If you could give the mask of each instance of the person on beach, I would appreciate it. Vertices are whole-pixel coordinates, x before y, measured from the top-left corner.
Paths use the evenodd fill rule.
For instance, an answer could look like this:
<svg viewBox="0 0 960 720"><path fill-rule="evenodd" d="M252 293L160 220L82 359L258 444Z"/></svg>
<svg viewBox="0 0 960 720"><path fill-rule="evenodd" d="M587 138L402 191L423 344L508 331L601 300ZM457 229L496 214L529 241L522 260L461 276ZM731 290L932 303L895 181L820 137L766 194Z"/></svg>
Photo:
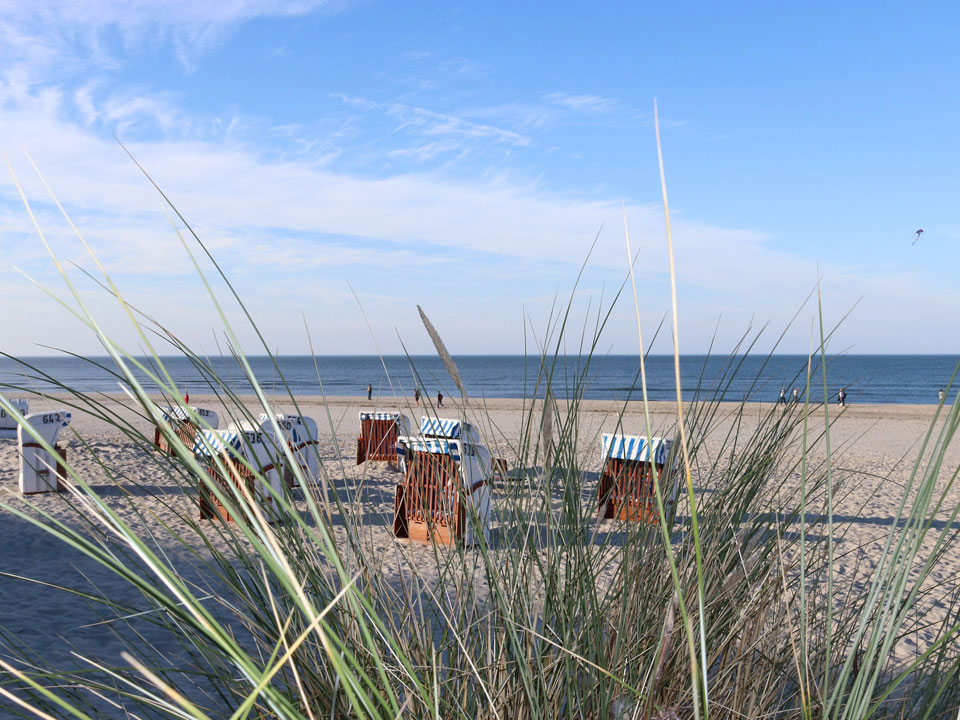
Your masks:
<svg viewBox="0 0 960 720"><path fill-rule="evenodd" d="M938 392L938 400L942 405L944 398L944 391L941 387Z"/></svg>
<svg viewBox="0 0 960 720"><path fill-rule="evenodd" d="M778 404L786 405L787 404L785 387L781 386L779 395Z"/></svg>
<svg viewBox="0 0 960 720"><path fill-rule="evenodd" d="M189 404L189 393L188 388L185 384L185 393L184 400L185 404Z"/></svg>
<svg viewBox="0 0 960 720"><path fill-rule="evenodd" d="M845 407L847 403L845 403L847 395L845 388L841 388L838 394L838 400L840 406Z"/></svg>
<svg viewBox="0 0 960 720"><path fill-rule="evenodd" d="M443 406L443 393L438 391L437 400L437 404L438 408L442 408Z"/></svg>
<svg viewBox="0 0 960 720"><path fill-rule="evenodd" d="M415 404L419 407L420 397L420 393L419 388L415 388L414 395Z"/></svg>
<svg viewBox="0 0 960 720"><path fill-rule="evenodd" d="M368 384L367 393L368 400L372 400L372 384Z"/></svg>
<svg viewBox="0 0 960 720"><path fill-rule="evenodd" d="M800 388L796 387L793 389L792 398L794 403L798 403L800 395L799 389Z"/></svg>

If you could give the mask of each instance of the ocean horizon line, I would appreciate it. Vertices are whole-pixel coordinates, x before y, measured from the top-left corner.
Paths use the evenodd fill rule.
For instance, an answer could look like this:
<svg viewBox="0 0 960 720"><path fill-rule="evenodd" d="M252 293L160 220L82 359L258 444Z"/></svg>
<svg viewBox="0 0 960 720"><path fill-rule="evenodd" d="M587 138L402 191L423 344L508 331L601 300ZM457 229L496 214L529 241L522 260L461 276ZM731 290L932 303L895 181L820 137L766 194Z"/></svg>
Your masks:
<svg viewBox="0 0 960 720"><path fill-rule="evenodd" d="M243 353L245 358L375 358L432 358L439 357L434 353L400 354L352 353L289 353ZM577 354L573 353L543 355L519 353L450 353L453 358L555 358L638 358L640 353ZM680 358L706 358L721 359L750 357L755 359L776 358L794 358L821 357L820 353L809 354L788 352L763 354L757 353L740 353L728 354L693 352L679 353ZM937 358L956 357L960 363L960 353L897 353L875 352L853 353L825 353L826 358L901 357L933 357ZM30 355L0 353L0 360L21 360L65 358L92 360L114 360L110 355L87 355L65 351L61 353ZM674 353L645 353L644 358L674 358ZM221 359L236 359L233 355L197 354L198 358L215 357ZM160 360L174 359L185 359L184 355L161 355L154 356ZM129 355L135 359L153 358L153 355Z"/></svg>

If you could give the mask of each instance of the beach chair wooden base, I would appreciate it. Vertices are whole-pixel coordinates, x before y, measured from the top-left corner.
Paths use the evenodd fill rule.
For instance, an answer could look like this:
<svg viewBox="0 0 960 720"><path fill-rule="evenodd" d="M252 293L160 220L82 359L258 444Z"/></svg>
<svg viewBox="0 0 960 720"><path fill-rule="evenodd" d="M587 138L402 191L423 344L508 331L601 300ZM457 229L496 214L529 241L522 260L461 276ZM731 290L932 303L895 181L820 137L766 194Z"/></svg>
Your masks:
<svg viewBox="0 0 960 720"><path fill-rule="evenodd" d="M486 484L483 480L459 493L455 484L458 474L456 463L449 456L426 453L417 453L408 465L405 483L397 485L394 512L394 535L399 538L444 544L452 544L465 541L467 524L465 501Z"/></svg>
<svg viewBox="0 0 960 720"><path fill-rule="evenodd" d="M422 520L413 520L408 517L405 499L405 485L397 485L395 500L394 525L394 535L399 538L423 542L432 542L442 544L454 544L460 541L463 535L462 529L465 524L462 507L452 527L445 523L438 524Z"/></svg>
<svg viewBox="0 0 960 720"><path fill-rule="evenodd" d="M66 471L63 463L66 463L67 453L66 448L56 445L54 448L61 460L57 462L55 473L55 481L50 481L49 476L52 469L44 467L37 470L37 475L48 479L46 481L48 489L28 492L23 492L22 495L34 495L54 492L59 493L64 493L67 489L65 484L66 476ZM26 448L32 447L41 448L40 444L34 443L24 443L23 447Z"/></svg>
<svg viewBox="0 0 960 720"><path fill-rule="evenodd" d="M618 458L609 458L604 467L598 491L599 513L602 518L653 523L658 522L658 515L653 487L653 468L649 463L643 462L625 461ZM663 478L663 467L658 465L657 468Z"/></svg>
<svg viewBox="0 0 960 720"><path fill-rule="evenodd" d="M233 462L227 457L222 460L228 469L229 477L225 478L223 474L211 460L206 466L207 474L213 481L217 483L225 494L230 495L235 487L242 487L241 495L252 498L257 478L253 473L241 464ZM199 499L200 519L219 519L225 522L234 522L239 518L231 514L230 510L220 502L216 495L206 485L201 482L199 490ZM266 504L262 506L263 513L271 524L277 520L274 510L272 498L268 498ZM267 468L264 472L271 470ZM242 486L237 485L242 482Z"/></svg>
<svg viewBox="0 0 960 720"><path fill-rule="evenodd" d="M432 526L432 529L427 523L420 521L413 521L409 523L408 535L411 540L422 542L431 542L450 545L455 544L461 540L463 534L456 528L451 528L448 526Z"/></svg>

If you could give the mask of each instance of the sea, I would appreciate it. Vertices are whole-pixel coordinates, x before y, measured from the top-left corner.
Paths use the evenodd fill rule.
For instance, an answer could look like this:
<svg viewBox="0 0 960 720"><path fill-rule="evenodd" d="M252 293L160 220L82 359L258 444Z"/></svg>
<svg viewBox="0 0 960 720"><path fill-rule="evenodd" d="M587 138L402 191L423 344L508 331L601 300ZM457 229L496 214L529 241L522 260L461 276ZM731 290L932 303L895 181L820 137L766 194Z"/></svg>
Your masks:
<svg viewBox="0 0 960 720"><path fill-rule="evenodd" d="M441 359L431 356L255 356L246 358L258 384L269 393L293 393L298 395L365 396L369 384L376 398L410 396L417 385L425 395L460 396ZM640 359L637 355L569 356L549 357L543 362L536 356L498 355L466 355L453 358L468 396L476 398L543 397L548 382L556 398L568 398L578 394L587 399L641 400ZM950 398L956 394L950 387L960 355L843 355L825 357L826 390L819 357L811 363L810 399L835 401L838 390L846 388L848 403L936 404L941 387ZM679 362L684 399L770 402L778 399L781 386L790 398L795 387L803 397L807 384L808 358L800 355L746 356L682 355ZM68 356L0 358L0 392L13 397L20 391L64 392L67 388L85 393L120 391L125 381L109 358ZM200 396L215 390L209 379L211 370L237 394L250 395L254 391L241 364L233 357L213 357L194 360L183 357L168 357L161 360L178 387ZM676 397L673 356L651 355L645 359L649 399L672 400ZM149 392L158 390L145 372L135 373ZM146 367L154 368L156 360L138 359Z"/></svg>

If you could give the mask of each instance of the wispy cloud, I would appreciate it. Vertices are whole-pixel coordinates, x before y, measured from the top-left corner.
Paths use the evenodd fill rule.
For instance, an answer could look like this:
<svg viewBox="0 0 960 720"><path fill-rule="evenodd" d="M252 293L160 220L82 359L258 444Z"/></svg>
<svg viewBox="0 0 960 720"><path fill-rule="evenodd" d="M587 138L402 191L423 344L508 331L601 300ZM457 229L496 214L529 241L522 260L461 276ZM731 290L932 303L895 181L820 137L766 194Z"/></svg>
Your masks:
<svg viewBox="0 0 960 720"><path fill-rule="evenodd" d="M300 280L311 272L361 278L399 307L417 300L418 289L450 294L444 312L466 312L481 298L501 314L553 288L559 276L574 275L600 225L619 226L620 207L617 201L553 193L534 181L510 174L457 179L430 172L365 177L331 169L306 160L270 157L253 145L217 138L170 137L133 141L129 147L197 229L229 273L243 277L253 305L272 304L260 287L284 277L313 308L341 288L342 279L324 279L321 291ZM154 293L156 286L181 283L193 273L161 211L159 199L113 141L102 138L94 128L71 121L69 110L76 101L50 88L14 95L0 121L0 136L30 149L55 190L112 272L137 279L137 292ZM750 256L756 275L787 260L764 250L764 238L752 233L686 223L680 217L676 231L687 253L683 279L705 289L724 286L721 257ZM438 113L423 113L417 132L456 144L472 136L510 144L520 141L478 124L464 124ZM15 166L59 249L82 265L88 264L49 204L25 161L14 155ZM44 261L23 218L1 245L6 263L43 270ZM594 269L617 283L624 269L619 233L605 234L591 261ZM656 247L647 237L659 237L661 222L655 207L631 204L627 210L638 243ZM154 111L152 103L89 103L88 114L123 119ZM643 250L644 276L660 284L666 265L662 250ZM0 181L0 217L18 217L17 201L9 183ZM203 306L202 296L189 314L196 333L216 320L195 308ZM34 336L26 325L13 334L23 343ZM23 290L15 285L0 290L0 299ZM504 284L495 297L487 297L498 282Z"/></svg>
<svg viewBox="0 0 960 720"><path fill-rule="evenodd" d="M161 2L146 0L89 0L65 3L58 0L31 0L27 2L6 0L0 3L0 35L3 49L0 55L7 63L21 62L34 70L54 69L66 60L73 64L113 65L119 62L116 51L110 49L105 39L106 30L114 30L121 40L123 52L132 52L164 42L172 43L182 64L192 70L195 57L217 45L239 24L257 17L293 17L321 10L337 11L347 4L347 0L224 0L220 2L195 2L191 0L168 0Z"/></svg>
<svg viewBox="0 0 960 720"><path fill-rule="evenodd" d="M387 158L401 158L422 162L449 155L460 156L474 152L486 147L529 147L534 143L530 137L510 129L487 123L476 122L460 115L436 111L423 107L394 101L378 102L367 98L338 93L330 96L351 109L388 120L392 123L391 138L394 147L382 151Z"/></svg>
<svg viewBox="0 0 960 720"><path fill-rule="evenodd" d="M232 277L241 279L244 297L284 351L304 351L300 313L335 342L322 352L365 352L371 349L344 278L359 290L381 339L401 334L415 352L422 331L413 308L420 301L460 352L515 351L519 346L521 307L535 317L548 313L554 292L569 285L600 227L604 227L584 278L584 287L617 289L625 274L619 198L547 182L543 164L503 164L502 159L530 156L548 147L550 130L577 124L605 128L646 123L648 117L622 100L585 90L536 92L498 104L485 104L467 93L377 95L368 87L344 88L334 112L316 120L281 116L251 116L248 108L221 107L207 114L189 110L178 93L113 84L105 72L120 56L114 34L131 50L154 41L180 47L185 66L253 16L286 15L340 7L321 2L134 3L106 2L22 5L0 2L0 148L12 159L59 254L83 267L91 267L18 151L28 148L90 242L138 303L157 310L187 338L206 341L217 322L154 192L110 136L117 133L178 206ZM685 337L708 338L721 311L728 329L722 339L738 335L754 316L779 326L788 320L817 278L814 259L782 249L762 232L699 222L678 206L674 221ZM72 320L30 323L42 296L10 269L16 264L45 282L57 282L10 183L0 178L0 301L13 321L5 327L4 346L18 353L35 341L76 335ZM833 307L849 308L861 294L880 299L862 307L868 322L852 325L846 339L866 343L874 327L890 327L891 338L903 332L942 334L927 307L960 304L960 294L940 287L934 299L919 271L878 272L867 264L831 272ZM667 289L662 217L657 204L633 201L626 206L638 258L644 318L654 324L666 309ZM442 65L459 79L485 71L467 61L445 64L424 52L421 81ZM630 313L625 311L610 320L618 351L633 351ZM517 317L517 334L504 334L504 318ZM805 335L790 349L806 348Z"/></svg>
<svg viewBox="0 0 960 720"><path fill-rule="evenodd" d="M595 95L560 93L549 93L542 96L548 103L579 112L594 114L606 114L623 111L624 107L622 102L614 99Z"/></svg>
<svg viewBox="0 0 960 720"><path fill-rule="evenodd" d="M423 135L451 135L474 139L481 138L521 146L530 145L530 138L515 132L487 124L475 123L454 115L441 113L417 107L410 107L399 104L392 104L388 110L389 114L400 119L402 128L412 128Z"/></svg>

